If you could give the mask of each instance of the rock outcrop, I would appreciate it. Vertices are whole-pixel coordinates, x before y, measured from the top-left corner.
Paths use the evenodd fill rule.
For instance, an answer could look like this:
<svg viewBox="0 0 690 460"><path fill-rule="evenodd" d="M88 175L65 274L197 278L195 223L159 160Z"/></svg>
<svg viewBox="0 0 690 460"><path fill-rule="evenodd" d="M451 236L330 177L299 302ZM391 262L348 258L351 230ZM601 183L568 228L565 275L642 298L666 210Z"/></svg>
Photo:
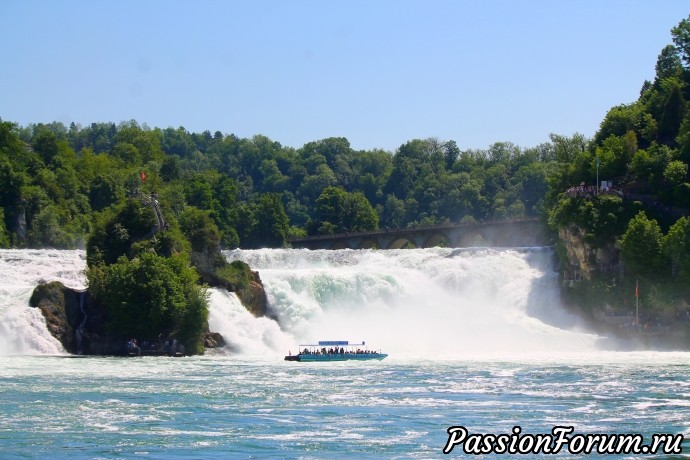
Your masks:
<svg viewBox="0 0 690 460"><path fill-rule="evenodd" d="M559 237L565 249L568 265L568 270L574 274L579 274L583 279L590 280L594 271L609 270L618 263L619 257L619 250L612 244L599 248L593 248L586 240L585 230L571 224L570 226L559 229Z"/></svg>
<svg viewBox="0 0 690 460"><path fill-rule="evenodd" d="M246 309L256 317L271 316L268 307L268 300L261 280L258 272L250 270L248 266L243 262L234 262L234 264L243 264L239 269L247 274L246 279L234 282L222 276L222 269L229 265L221 253L212 253L208 251L202 252L192 252L191 257L192 262L200 276L201 281L212 287L222 288L231 292L235 292Z"/></svg>
<svg viewBox="0 0 690 460"><path fill-rule="evenodd" d="M258 272L254 271L250 271L251 275L248 286L240 289L236 293L247 310L256 317L260 317L267 316L272 317L269 311L266 293Z"/></svg>
<svg viewBox="0 0 690 460"><path fill-rule="evenodd" d="M39 284L34 290L30 300L30 306L39 309L45 318L49 332L62 344L66 351L73 354L104 355L117 355L125 353L125 341L120 337L114 337L106 330L107 312L92 299L88 292L70 288L57 281ZM267 298L262 284L257 272L249 271L251 275L248 285L235 291L245 307L255 316L264 316L267 312ZM222 348L227 343L221 334L207 330L203 338L205 348ZM236 287L219 277L214 277L213 273L200 272L204 283L233 291Z"/></svg>
<svg viewBox="0 0 690 460"><path fill-rule="evenodd" d="M93 302L87 291L76 290L65 286L59 282L56 281L40 284L34 289L30 301L30 306L40 309L46 320L48 329L55 338L59 340L67 352L74 354L105 355L123 354L125 345L121 339L112 338L106 331L106 312Z"/></svg>
<svg viewBox="0 0 690 460"><path fill-rule="evenodd" d="M208 332L204 334L204 344L205 348L210 349L220 348L225 347L226 343L223 337L220 333L214 332Z"/></svg>
<svg viewBox="0 0 690 460"><path fill-rule="evenodd" d="M65 287L61 282L50 282L36 286L30 299L30 305L40 310L46 320L48 330L63 346L70 354L79 352L75 332L80 324L82 314L80 310L80 297L84 293Z"/></svg>

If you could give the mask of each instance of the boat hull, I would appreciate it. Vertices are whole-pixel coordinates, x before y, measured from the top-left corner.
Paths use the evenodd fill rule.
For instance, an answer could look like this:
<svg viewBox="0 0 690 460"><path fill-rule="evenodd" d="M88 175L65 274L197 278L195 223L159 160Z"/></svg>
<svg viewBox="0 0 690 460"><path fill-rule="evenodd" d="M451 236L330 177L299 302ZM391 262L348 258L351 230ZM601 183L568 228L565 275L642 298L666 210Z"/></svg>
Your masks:
<svg viewBox="0 0 690 460"><path fill-rule="evenodd" d="M387 357L387 354L379 353L365 353L361 354L351 353L346 353L342 354L307 354L291 355L285 356L285 361L312 362L321 362L342 361L355 360L359 361L374 360L381 360Z"/></svg>

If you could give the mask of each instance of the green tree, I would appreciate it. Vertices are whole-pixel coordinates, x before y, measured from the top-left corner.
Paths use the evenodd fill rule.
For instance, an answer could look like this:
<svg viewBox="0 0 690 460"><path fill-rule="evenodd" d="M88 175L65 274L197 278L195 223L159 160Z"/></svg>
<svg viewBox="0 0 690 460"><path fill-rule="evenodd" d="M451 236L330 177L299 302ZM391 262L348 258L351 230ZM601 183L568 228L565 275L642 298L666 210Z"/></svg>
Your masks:
<svg viewBox="0 0 690 460"><path fill-rule="evenodd" d="M382 215L382 225L386 227L397 228L404 227L404 225L406 214L405 202L392 194L387 195Z"/></svg>
<svg viewBox="0 0 690 460"><path fill-rule="evenodd" d="M185 194L188 204L204 210L209 210L213 209L213 202L214 196L211 182L209 175L203 174L195 174L190 180L186 181Z"/></svg>
<svg viewBox="0 0 690 460"><path fill-rule="evenodd" d="M354 192L349 196L348 205L348 218L346 221L346 225L352 232L376 230L378 226L379 217L365 196L362 192Z"/></svg>
<svg viewBox="0 0 690 460"><path fill-rule="evenodd" d="M250 241L251 247L281 247L286 244L290 227L289 222L281 201L279 195L274 193L266 193L260 195L252 207L253 220L252 237Z"/></svg>
<svg viewBox="0 0 690 460"><path fill-rule="evenodd" d="M660 143L674 147L676 146L676 141L685 112L685 108L686 104L681 89L681 84L674 84L672 87L663 107L663 110L659 121L658 138Z"/></svg>
<svg viewBox="0 0 690 460"><path fill-rule="evenodd" d="M332 169L326 164L319 164L315 169L314 174L307 176L302 183L298 192L308 200L308 203L315 201L323 190L328 187L333 186L337 183L337 179Z"/></svg>
<svg viewBox="0 0 690 460"><path fill-rule="evenodd" d="M35 137L32 147L34 151L38 153L46 165L51 165L58 153L58 141L56 135L52 132L46 129L42 129Z"/></svg>
<svg viewBox="0 0 690 460"><path fill-rule="evenodd" d="M664 179L674 186L678 186L682 184L685 180L688 172L688 165L681 161L675 160L669 163L665 169L663 175Z"/></svg>
<svg viewBox="0 0 690 460"><path fill-rule="evenodd" d="M107 175L98 175L92 183L89 192L89 200L92 208L97 211L100 211L122 199L124 195L124 192L121 185L118 180L111 176Z"/></svg>
<svg viewBox="0 0 690 460"><path fill-rule="evenodd" d="M116 207L105 212L96 223L94 230L87 242L87 262L90 266L101 263L110 264L114 263L122 256L129 256L133 244L150 234L156 223L156 218L152 209L147 206L143 206L137 199L130 199Z"/></svg>
<svg viewBox="0 0 690 460"><path fill-rule="evenodd" d="M347 208L348 193L340 187L326 187L316 201L315 208L316 222L320 226L316 229L316 233L322 233L327 230L330 233L337 233L345 231L345 223Z"/></svg>
<svg viewBox="0 0 690 460"><path fill-rule="evenodd" d="M195 352L204 351L201 338L208 316L208 309L203 289L197 285L197 275L184 256L162 257L152 253L143 253L138 257L132 260L122 257L115 263L108 265L99 265L89 268L87 272L90 293L107 309L107 327L111 334L122 339L133 337L141 339L157 339L161 337L176 337L184 344L188 351Z"/></svg>
<svg viewBox="0 0 690 460"><path fill-rule="evenodd" d="M67 230L68 226L69 215L66 210L55 205L50 205L41 209L39 213L34 216L27 236L28 244L32 247L48 247L62 249L68 249L74 247L82 233L75 234L71 233Z"/></svg>
<svg viewBox="0 0 690 460"><path fill-rule="evenodd" d="M670 264L671 268L671 275L674 277L679 277L681 281L687 283L690 279L690 218L686 217L682 217L675 222L670 228L663 240L663 252Z"/></svg>
<svg viewBox="0 0 690 460"><path fill-rule="evenodd" d="M202 210L188 205L178 217L180 228L182 232L190 242L193 251L201 253L202 252L212 254L219 251L221 237L218 228L211 217L209 211Z"/></svg>
<svg viewBox="0 0 690 460"><path fill-rule="evenodd" d="M658 58L656 66L656 82L669 78L681 78L683 69L681 59L677 50L673 45L668 45L663 48Z"/></svg>
<svg viewBox="0 0 690 460"><path fill-rule="evenodd" d="M239 244L239 239L236 228L237 216L237 211L238 187L236 182L227 176L223 175L218 175L212 186L213 194L212 208L213 208L212 216L221 233L221 243L223 247L230 248L236 248Z"/></svg>
<svg viewBox="0 0 690 460"><path fill-rule="evenodd" d="M165 157L165 158L161 166L160 171L161 178L166 182L169 182L180 178L180 172L179 157L176 155L169 155Z"/></svg>
<svg viewBox="0 0 690 460"><path fill-rule="evenodd" d="M662 236L661 228L655 219L648 219L644 212L640 211L629 223L627 229L620 241L621 255L623 261L627 269L634 273L652 277L659 276L659 271L662 266Z"/></svg>
<svg viewBox="0 0 690 460"><path fill-rule="evenodd" d="M182 157L191 157L196 150L196 147L192 137L189 132L188 133L184 127L179 127L178 129L168 128L162 130L160 145L163 151L167 154L169 158L173 156Z"/></svg>
<svg viewBox="0 0 690 460"><path fill-rule="evenodd" d="M457 145L457 143L453 140L449 140L444 145L445 161L446 169L451 170L455 162L460 155L460 150Z"/></svg>
<svg viewBox="0 0 690 460"><path fill-rule="evenodd" d="M121 123L116 130L115 143L123 143L123 145L130 145L135 148L132 150L127 147L129 154L134 154L133 162L137 165L144 164L150 162L161 163L164 157L160 144L160 135L158 131L151 130L145 127L141 128L135 120Z"/></svg>
<svg viewBox="0 0 690 460"><path fill-rule="evenodd" d="M685 66L690 68L690 15L688 18L684 19L675 27L671 31L673 41L685 64Z"/></svg>
<svg viewBox="0 0 690 460"><path fill-rule="evenodd" d="M333 137L307 143L300 151L300 153L304 158L319 157L323 157L327 166L333 171L336 181L328 185L333 185L338 184L345 187L349 187L352 181L352 173L351 166L354 153L351 148L348 140L343 137Z"/></svg>
<svg viewBox="0 0 690 460"><path fill-rule="evenodd" d="M0 207L0 248L9 248L10 244L10 238L9 233L6 228L5 221L5 217L4 208Z"/></svg>
<svg viewBox="0 0 690 460"><path fill-rule="evenodd" d="M378 216L362 192L349 193L338 187L327 187L316 201L315 212L316 218L311 225L311 233L335 233L372 230L378 228Z"/></svg>

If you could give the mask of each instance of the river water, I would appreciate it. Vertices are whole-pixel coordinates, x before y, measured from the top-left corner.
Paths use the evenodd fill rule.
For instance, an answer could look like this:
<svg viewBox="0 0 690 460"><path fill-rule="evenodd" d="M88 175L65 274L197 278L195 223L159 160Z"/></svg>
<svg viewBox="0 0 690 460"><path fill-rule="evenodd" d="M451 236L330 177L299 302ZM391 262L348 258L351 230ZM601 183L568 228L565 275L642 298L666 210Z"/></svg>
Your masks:
<svg viewBox="0 0 690 460"><path fill-rule="evenodd" d="M335 251L267 250L227 252L228 259L244 259L261 274L276 321L249 316L233 294L210 290L210 327L222 333L229 344L226 349L199 357L171 358L69 357L46 331L41 316L26 306L33 286L40 280L58 279L73 287L85 287L83 251L0 250L0 458L442 458L450 426L463 426L470 434L523 434L549 434L556 427L573 427L573 434L640 434L646 446L657 433L690 436L690 352L615 351L612 342L592 334L560 305L549 249L535 248L521 250L475 250ZM283 354L320 339L362 341L391 355L376 362L299 363L282 361ZM673 455L658 454L655 458L683 458L690 450L684 438ZM587 458L649 458L635 454L605 455L595 452ZM583 453L570 453L565 445L556 458L585 458ZM449 456L468 456L459 443ZM475 458L494 458L500 455L488 453Z"/></svg>

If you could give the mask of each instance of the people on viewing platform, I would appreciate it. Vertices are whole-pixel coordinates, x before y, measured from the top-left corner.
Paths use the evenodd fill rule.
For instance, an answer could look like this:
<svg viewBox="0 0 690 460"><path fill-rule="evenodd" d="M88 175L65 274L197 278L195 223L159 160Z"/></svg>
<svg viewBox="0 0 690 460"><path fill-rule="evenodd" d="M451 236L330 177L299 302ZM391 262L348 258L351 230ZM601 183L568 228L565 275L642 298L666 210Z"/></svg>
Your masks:
<svg viewBox="0 0 690 460"><path fill-rule="evenodd" d="M597 195L616 195L623 198L623 191L613 187L613 185L608 183L602 187L592 186L588 186L583 182L578 186L571 187L565 192L568 197L591 197Z"/></svg>
<svg viewBox="0 0 690 460"><path fill-rule="evenodd" d="M185 354L185 347L176 338L168 339L164 341L156 340L143 340L140 345L136 338L133 338L127 341L126 349L129 356L150 355L157 355L180 356Z"/></svg>

